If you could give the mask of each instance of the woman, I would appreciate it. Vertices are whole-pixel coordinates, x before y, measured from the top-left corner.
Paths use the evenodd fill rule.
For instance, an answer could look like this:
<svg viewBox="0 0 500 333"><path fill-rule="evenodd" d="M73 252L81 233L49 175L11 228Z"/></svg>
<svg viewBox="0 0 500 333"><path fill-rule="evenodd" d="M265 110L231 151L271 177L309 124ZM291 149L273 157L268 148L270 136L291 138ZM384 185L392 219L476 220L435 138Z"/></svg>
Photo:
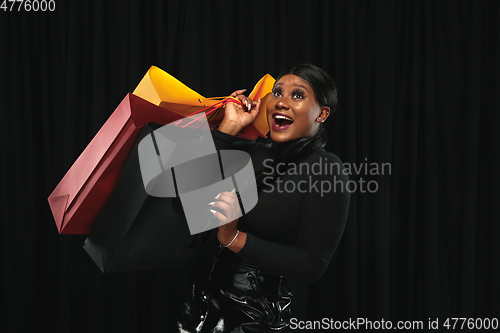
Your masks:
<svg viewBox="0 0 500 333"><path fill-rule="evenodd" d="M232 102L226 106L224 120L212 133L218 149L236 148L247 151L251 156L257 176L259 195L257 206L238 219L240 207L236 191L221 192L210 204L212 213L222 224L211 237L208 232L208 241L202 246L190 290L190 296L183 309L183 314L178 321L180 332L271 332L282 331L289 325L291 294L286 285L287 277L313 282L319 279L325 270L339 242L344 229L349 203L349 193L344 189L348 179L344 174L341 161L333 154L325 151L326 135L322 125L335 110L337 103L335 84L324 71L314 65L302 64L286 70L278 76L267 106L267 118L270 130L268 136L271 140L266 144L240 139L235 136L256 119L261 101L253 101L238 91L233 94L244 106Z"/></svg>

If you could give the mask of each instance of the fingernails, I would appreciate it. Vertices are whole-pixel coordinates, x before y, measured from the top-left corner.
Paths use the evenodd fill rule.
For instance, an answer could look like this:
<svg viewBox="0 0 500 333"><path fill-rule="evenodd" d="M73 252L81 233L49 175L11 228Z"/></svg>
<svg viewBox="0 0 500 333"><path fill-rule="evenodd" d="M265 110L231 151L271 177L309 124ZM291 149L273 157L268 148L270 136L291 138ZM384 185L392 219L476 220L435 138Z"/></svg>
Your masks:
<svg viewBox="0 0 500 333"><path fill-rule="evenodd" d="M218 200L219 196L220 198L221 193L220 193L213 199Z"/></svg>
<svg viewBox="0 0 500 333"><path fill-rule="evenodd" d="M210 210L211 213L215 215L216 211L214 210Z"/></svg>
<svg viewBox="0 0 500 333"><path fill-rule="evenodd" d="M242 93L248 90L246 89L239 89L243 92Z"/></svg>
<svg viewBox="0 0 500 333"><path fill-rule="evenodd" d="M234 194L236 192L235 188L230 192Z"/></svg>
<svg viewBox="0 0 500 333"><path fill-rule="evenodd" d="M216 203L215 202L212 202L208 203L208 205L212 206Z"/></svg>

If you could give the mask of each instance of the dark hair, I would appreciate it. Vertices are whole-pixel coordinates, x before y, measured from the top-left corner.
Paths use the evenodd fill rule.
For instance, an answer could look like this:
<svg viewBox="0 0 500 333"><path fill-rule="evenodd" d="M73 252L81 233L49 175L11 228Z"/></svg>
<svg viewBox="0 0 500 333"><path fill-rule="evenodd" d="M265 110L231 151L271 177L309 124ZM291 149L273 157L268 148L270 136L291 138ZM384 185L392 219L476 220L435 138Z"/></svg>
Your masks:
<svg viewBox="0 0 500 333"><path fill-rule="evenodd" d="M291 74L295 75L306 81L312 88L317 103L323 106L329 106L331 115L335 112L337 105L337 87L331 78L325 71L318 67L311 64L299 64L282 71L276 79L277 83L283 76ZM324 123L321 123L318 132L313 136L309 138L301 138L290 141L285 144L280 146L279 152L277 157L272 164L272 170L276 171L276 166L281 163L288 167L290 162L300 162L316 150L325 146L328 140L328 136L324 127ZM259 190L262 190L264 179L270 177L273 179L277 177L276 173L271 175L260 172L256 178Z"/></svg>
<svg viewBox="0 0 500 333"><path fill-rule="evenodd" d="M337 106L337 87L329 75L323 69L311 64L299 64L282 71L276 79L277 83L283 76L291 74L299 77L307 82L313 90L316 101L322 106L328 106L330 109L330 113L333 114Z"/></svg>

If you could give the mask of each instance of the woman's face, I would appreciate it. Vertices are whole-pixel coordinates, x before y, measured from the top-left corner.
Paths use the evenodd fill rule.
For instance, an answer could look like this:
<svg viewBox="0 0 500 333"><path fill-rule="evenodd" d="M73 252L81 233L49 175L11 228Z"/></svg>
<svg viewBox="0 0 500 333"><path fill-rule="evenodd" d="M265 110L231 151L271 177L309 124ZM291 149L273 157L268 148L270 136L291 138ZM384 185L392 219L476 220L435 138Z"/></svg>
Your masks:
<svg viewBox="0 0 500 333"><path fill-rule="evenodd" d="M276 142L284 142L304 137L311 137L318 131L320 123L316 121L318 118L324 120L328 117L329 107L320 107L315 98L312 88L306 81L295 75L290 74L284 76L274 85L270 99L267 104L267 118L272 140Z"/></svg>

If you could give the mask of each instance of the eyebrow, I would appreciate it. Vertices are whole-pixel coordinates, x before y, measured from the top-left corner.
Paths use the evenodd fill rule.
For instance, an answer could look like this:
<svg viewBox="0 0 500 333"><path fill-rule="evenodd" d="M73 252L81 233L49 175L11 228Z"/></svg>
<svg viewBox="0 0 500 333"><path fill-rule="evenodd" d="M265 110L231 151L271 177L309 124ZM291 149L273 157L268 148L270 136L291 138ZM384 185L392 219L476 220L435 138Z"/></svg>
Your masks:
<svg viewBox="0 0 500 333"><path fill-rule="evenodd" d="M305 86L298 84L293 84L293 86L298 87L300 87L304 89L308 92L309 92L306 86ZM278 83L274 86L280 86L284 84L280 82L281 83Z"/></svg>

